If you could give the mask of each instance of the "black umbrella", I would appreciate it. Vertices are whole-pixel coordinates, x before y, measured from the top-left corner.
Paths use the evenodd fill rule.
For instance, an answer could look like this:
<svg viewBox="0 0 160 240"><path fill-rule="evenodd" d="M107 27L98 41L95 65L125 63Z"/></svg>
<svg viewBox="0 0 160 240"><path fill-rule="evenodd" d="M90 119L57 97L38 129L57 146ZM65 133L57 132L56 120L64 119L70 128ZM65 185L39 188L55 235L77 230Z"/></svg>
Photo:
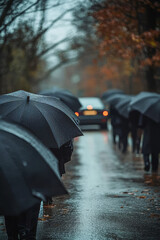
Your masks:
<svg viewBox="0 0 160 240"><path fill-rule="evenodd" d="M58 98L68 106L71 110L75 112L78 111L81 106L81 104L78 98L75 96L70 92L66 90L57 90L47 91L47 90L43 92L40 93L47 96L57 97Z"/></svg>
<svg viewBox="0 0 160 240"><path fill-rule="evenodd" d="M58 148L67 142L75 137L83 135L78 125L78 119L74 113L63 103L59 99L51 97L35 94L23 91L20 90L12 93L6 94L0 96L0 114L7 119L17 122L31 130L35 135L41 139L44 144L50 148Z"/></svg>
<svg viewBox="0 0 160 240"><path fill-rule="evenodd" d="M111 96L111 95L118 94L123 94L125 93L121 90L119 89L112 89L105 91L102 95L102 99L104 100Z"/></svg>
<svg viewBox="0 0 160 240"><path fill-rule="evenodd" d="M160 122L160 94L148 92L142 92L133 97L133 98L129 105L130 108L129 111L133 111L135 110L141 113L150 118L156 122Z"/></svg>
<svg viewBox="0 0 160 240"><path fill-rule="evenodd" d="M133 97L131 96L126 95L126 97L124 98L119 99L118 103L114 106L116 110L117 110L119 114L126 118L130 117L129 116L129 105Z"/></svg>
<svg viewBox="0 0 160 240"><path fill-rule="evenodd" d="M123 94L117 94L119 93L115 94L114 94L105 99L104 98L104 102L109 104L110 105L115 106L121 99L125 99L127 95Z"/></svg>
<svg viewBox="0 0 160 240"><path fill-rule="evenodd" d="M58 161L50 151L30 132L26 129L21 126L0 119L0 215L17 215L31 207L42 200L44 200L48 197L60 195L67 193L60 179L58 167Z"/></svg>

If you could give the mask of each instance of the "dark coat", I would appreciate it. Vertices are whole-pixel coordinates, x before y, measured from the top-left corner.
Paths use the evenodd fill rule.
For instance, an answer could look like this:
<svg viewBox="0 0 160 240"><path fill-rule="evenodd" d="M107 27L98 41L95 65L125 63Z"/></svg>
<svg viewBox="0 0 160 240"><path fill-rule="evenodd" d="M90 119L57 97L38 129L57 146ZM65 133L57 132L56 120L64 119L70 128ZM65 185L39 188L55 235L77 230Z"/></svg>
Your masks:
<svg viewBox="0 0 160 240"><path fill-rule="evenodd" d="M120 120L121 118L121 126L120 124L121 130L121 136L128 136L129 130L129 119L121 116Z"/></svg>
<svg viewBox="0 0 160 240"><path fill-rule="evenodd" d="M122 118L121 116L116 109L112 106L110 108L110 112L111 122L112 128L115 134L117 135L121 135L122 129L121 130L122 122Z"/></svg>
<svg viewBox="0 0 160 240"><path fill-rule="evenodd" d="M72 140L70 141L69 141L63 145L58 149L59 148L50 148L50 149L54 155L55 155L58 160L59 165L59 169L60 175L64 174L65 172L65 163L66 163L71 160L71 156L73 151L73 144Z"/></svg>
<svg viewBox="0 0 160 240"><path fill-rule="evenodd" d="M142 149L142 153L147 154L151 154L149 153L156 154L160 153L160 123L157 123L152 120L151 119L147 117L142 116L140 117L139 126L144 129L143 138Z"/></svg>
<svg viewBox="0 0 160 240"><path fill-rule="evenodd" d="M137 133L139 126L138 126L140 115L141 114L137 111L133 111L129 113L129 126L131 134L133 140L136 141L138 136L137 137Z"/></svg>

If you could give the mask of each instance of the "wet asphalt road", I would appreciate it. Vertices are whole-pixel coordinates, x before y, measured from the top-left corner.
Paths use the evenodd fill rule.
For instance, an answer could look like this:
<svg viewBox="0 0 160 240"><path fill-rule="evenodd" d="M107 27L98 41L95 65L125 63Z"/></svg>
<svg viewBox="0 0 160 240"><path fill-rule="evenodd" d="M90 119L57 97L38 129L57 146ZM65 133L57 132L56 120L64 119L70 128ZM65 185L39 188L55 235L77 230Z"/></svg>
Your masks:
<svg viewBox="0 0 160 240"><path fill-rule="evenodd" d="M40 218L38 224L37 240L160 240L160 168L158 173L144 172L142 157L133 155L130 150L125 154L120 153L118 149L112 145L112 139L110 134L105 131L94 130L92 131L84 131L84 136L75 140L74 145L74 151L72 161L67 164L66 169L66 173L63 177L63 181L69 192L69 196L63 196L54 198L54 205L41 207ZM2 218L0 218L0 240L7 240L5 232Z"/></svg>

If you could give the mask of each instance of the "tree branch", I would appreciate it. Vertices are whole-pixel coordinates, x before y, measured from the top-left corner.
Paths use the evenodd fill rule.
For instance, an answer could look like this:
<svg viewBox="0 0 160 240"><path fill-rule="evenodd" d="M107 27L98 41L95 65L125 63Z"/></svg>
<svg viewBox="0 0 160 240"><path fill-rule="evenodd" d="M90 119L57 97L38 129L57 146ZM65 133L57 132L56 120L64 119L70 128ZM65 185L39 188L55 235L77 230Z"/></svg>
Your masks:
<svg viewBox="0 0 160 240"><path fill-rule="evenodd" d="M10 9L12 5L14 0L9 0L8 3L4 9L0 18L0 26L2 26L4 21L6 17L8 12Z"/></svg>
<svg viewBox="0 0 160 240"><path fill-rule="evenodd" d="M50 76L51 74L52 73L59 68L64 65L68 63L69 63L73 62L77 60L77 58L74 58L70 59L64 60L60 62L59 63L52 67L46 72L44 76L39 79L39 81L42 81Z"/></svg>
<svg viewBox="0 0 160 240"><path fill-rule="evenodd" d="M21 12L17 14L13 17L12 18L7 24L6 23L2 29L0 29L0 32L4 31L6 28L8 26L18 17L22 15L29 9L36 5L40 0L37 0L37 1L25 9ZM12 1L14 0L10 0Z"/></svg>
<svg viewBox="0 0 160 240"><path fill-rule="evenodd" d="M42 57L44 55L48 52L56 47L63 42L67 41L68 39L69 41L69 38L65 38L63 39L49 47L45 49L40 53L38 54L38 58Z"/></svg>
<svg viewBox="0 0 160 240"><path fill-rule="evenodd" d="M50 25L42 30L42 31L37 34L37 36L32 40L36 42L39 38L47 32L54 24L58 21L67 13L73 9L68 9L70 10L67 10L64 12L59 16L55 19L54 19Z"/></svg>

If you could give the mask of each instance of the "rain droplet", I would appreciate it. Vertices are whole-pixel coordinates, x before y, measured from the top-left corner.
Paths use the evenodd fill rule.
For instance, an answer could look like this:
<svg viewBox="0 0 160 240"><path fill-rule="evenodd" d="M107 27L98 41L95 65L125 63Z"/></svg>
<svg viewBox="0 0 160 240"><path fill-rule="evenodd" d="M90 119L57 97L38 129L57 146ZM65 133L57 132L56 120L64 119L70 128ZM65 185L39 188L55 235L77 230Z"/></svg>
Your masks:
<svg viewBox="0 0 160 240"><path fill-rule="evenodd" d="M32 195L41 199L44 201L46 201L46 197L41 193L33 189L32 190Z"/></svg>
<svg viewBox="0 0 160 240"><path fill-rule="evenodd" d="M25 168L28 164L26 161L23 161L23 165Z"/></svg>

